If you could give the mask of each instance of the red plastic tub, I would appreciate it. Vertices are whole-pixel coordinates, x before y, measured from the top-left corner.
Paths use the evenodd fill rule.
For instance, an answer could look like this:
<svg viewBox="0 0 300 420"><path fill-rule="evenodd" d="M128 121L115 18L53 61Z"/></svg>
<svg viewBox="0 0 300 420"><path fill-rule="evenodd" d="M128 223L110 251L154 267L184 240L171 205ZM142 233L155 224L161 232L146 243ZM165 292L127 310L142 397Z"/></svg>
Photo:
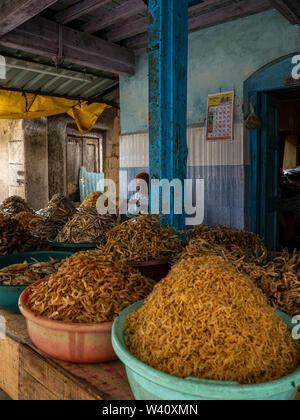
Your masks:
<svg viewBox="0 0 300 420"><path fill-rule="evenodd" d="M24 290L19 299L19 308L26 320L28 333L33 343L41 350L48 355L57 359L74 363L97 363L111 361L117 359L111 343L111 334L113 322L106 322L95 324L85 324L69 323L52 320L38 316L27 307L28 300L31 290L31 286Z"/></svg>

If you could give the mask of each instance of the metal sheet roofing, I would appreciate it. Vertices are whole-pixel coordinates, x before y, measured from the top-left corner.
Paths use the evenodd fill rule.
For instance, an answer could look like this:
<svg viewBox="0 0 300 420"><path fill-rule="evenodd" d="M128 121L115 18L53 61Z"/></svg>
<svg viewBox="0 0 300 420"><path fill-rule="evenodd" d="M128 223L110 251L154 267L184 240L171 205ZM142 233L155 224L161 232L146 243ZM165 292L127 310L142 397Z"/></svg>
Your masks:
<svg viewBox="0 0 300 420"><path fill-rule="evenodd" d="M59 96L94 101L112 103L118 103L119 97L119 84L118 77L111 74L107 74L93 69L83 69L78 66L72 65L62 68L56 68L52 62L44 58L37 59L37 57L27 53L0 47L0 54L4 56L6 60L6 79L0 81L0 87L8 89L19 90L53 96Z"/></svg>

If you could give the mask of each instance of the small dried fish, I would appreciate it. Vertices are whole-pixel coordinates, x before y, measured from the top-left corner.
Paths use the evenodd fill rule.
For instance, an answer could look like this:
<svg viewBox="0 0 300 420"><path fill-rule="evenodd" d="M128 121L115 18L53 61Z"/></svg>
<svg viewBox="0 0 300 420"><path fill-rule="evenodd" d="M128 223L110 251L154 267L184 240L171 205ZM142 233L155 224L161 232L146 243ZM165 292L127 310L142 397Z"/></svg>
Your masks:
<svg viewBox="0 0 300 420"><path fill-rule="evenodd" d="M96 208L92 207L88 207L86 208L81 208L66 224L56 237L56 242L71 243L97 243L104 244L106 240L106 233L117 224L116 218L112 215L102 215L97 212Z"/></svg>
<svg viewBox="0 0 300 420"><path fill-rule="evenodd" d="M76 212L76 209L74 205L70 200L69 198L64 196L64 195L59 194L55 194L51 199L45 209L40 210L40 213L48 218L57 218L59 217L65 221L63 222L67 222L72 215Z"/></svg>
<svg viewBox="0 0 300 420"><path fill-rule="evenodd" d="M300 350L299 343L293 339L290 330L270 306L265 296L246 275L239 273L233 265L220 257L212 256L203 256L196 258L182 259L174 265L167 277L157 284L142 306L126 316L126 326L125 345L132 355L144 363L162 372L181 378L191 377L217 381L231 381L242 384L253 384L274 381L288 375L296 370L300 362Z"/></svg>
<svg viewBox="0 0 300 420"><path fill-rule="evenodd" d="M107 234L107 244L100 250L105 254L113 253L116 258L123 260L144 262L154 260L173 260L176 256L182 252L184 244L171 227L163 227L159 222L159 217L154 215L140 215L123 223L111 230Z"/></svg>
<svg viewBox="0 0 300 420"><path fill-rule="evenodd" d="M291 316L299 315L300 311L300 252L295 250L291 256L286 248L282 253L277 256L270 255L265 251L258 257L250 250L245 250L238 246L232 246L227 248L223 245L219 245L199 237L192 239L180 257L184 260L191 257L209 256L219 256L232 263L240 272L248 275L253 281L267 296L271 305Z"/></svg>
<svg viewBox="0 0 300 420"><path fill-rule="evenodd" d="M28 212L33 213L33 211L23 198L15 195L4 200L0 207L0 211L3 215L14 216L21 212Z"/></svg>
<svg viewBox="0 0 300 420"><path fill-rule="evenodd" d="M17 264L8 266L0 270L0 285L8 285L12 286L21 285L29 285L52 274L54 274L62 264L63 260L54 260L52 259L48 262L35 262L29 263L25 260L23 264Z"/></svg>
<svg viewBox="0 0 300 420"><path fill-rule="evenodd" d="M45 243L39 238L32 236L30 232L24 229L20 223L16 220L6 216L0 215L0 256L4 256L10 254L45 249Z"/></svg>
<svg viewBox="0 0 300 420"><path fill-rule="evenodd" d="M146 297L153 289L155 282L142 276L138 271L126 264L113 260L112 256L103 256L97 251L78 252L66 259L57 272L46 281L32 286L31 293L29 297L28 305L36 314L47 318L66 322L85 323L95 323L113 321L124 308Z"/></svg>
<svg viewBox="0 0 300 420"><path fill-rule="evenodd" d="M260 257L265 258L266 254L266 248L264 244L258 235L254 233L243 230L236 229L220 225L208 226L200 225L195 228L191 230L187 233L187 238L190 240L194 239L199 238L203 239L215 244L230 246L236 246L243 249L248 250L255 253L256 257Z"/></svg>
<svg viewBox="0 0 300 420"><path fill-rule="evenodd" d="M34 213L28 212L20 212L22 213L18 213L14 218L16 220L22 225L24 229L30 230L29 227L30 224L33 220L41 222L41 223L45 221L46 219L44 216L38 215Z"/></svg>
<svg viewBox="0 0 300 420"><path fill-rule="evenodd" d="M100 196L101 198L102 194L101 192L91 192L93 193L89 194L87 198L81 203L80 208L87 207L96 207L97 202Z"/></svg>
<svg viewBox="0 0 300 420"><path fill-rule="evenodd" d="M32 220L29 224L29 228L31 232L35 235L40 237L44 239L53 239L63 227L66 223L74 214L76 210L72 202L66 197L59 194L55 194L52 198L45 209L38 211L43 217L44 215L44 220Z"/></svg>

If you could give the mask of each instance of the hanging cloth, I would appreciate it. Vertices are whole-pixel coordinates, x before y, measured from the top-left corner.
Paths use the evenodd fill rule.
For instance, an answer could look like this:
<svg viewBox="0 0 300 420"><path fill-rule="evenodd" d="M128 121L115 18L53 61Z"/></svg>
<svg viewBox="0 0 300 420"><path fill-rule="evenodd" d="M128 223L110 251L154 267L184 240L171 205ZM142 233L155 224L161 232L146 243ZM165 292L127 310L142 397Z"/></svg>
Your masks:
<svg viewBox="0 0 300 420"><path fill-rule="evenodd" d="M96 122L103 112L107 107L107 104L97 103L90 103L86 101L74 100L33 94L22 92L9 91L0 89L0 119L31 119L43 117L47 117L66 113L75 120L79 131L82 135L88 133L94 126Z"/></svg>

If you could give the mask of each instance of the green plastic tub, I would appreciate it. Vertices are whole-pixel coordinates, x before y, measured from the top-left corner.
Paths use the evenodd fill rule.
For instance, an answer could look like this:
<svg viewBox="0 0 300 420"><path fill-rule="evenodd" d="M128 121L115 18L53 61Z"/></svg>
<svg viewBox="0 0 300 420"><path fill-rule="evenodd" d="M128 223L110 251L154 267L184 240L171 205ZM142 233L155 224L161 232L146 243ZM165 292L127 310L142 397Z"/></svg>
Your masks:
<svg viewBox="0 0 300 420"><path fill-rule="evenodd" d="M47 243L51 246L54 251L66 252L74 254L75 253L82 251L86 251L96 249L99 244L97 243L85 243L75 244L67 243L57 242L52 239L47 239Z"/></svg>
<svg viewBox="0 0 300 420"><path fill-rule="evenodd" d="M73 254L65 252L49 252L32 252L22 253L0 257L0 269L1 269L10 265L23 263L24 261L31 262L33 258L40 262L46 262L50 260L50 258L55 259L64 259ZM10 312L19 313L18 302L19 298L21 294L28 286L8 286L0 285L0 309L6 310Z"/></svg>
<svg viewBox="0 0 300 420"><path fill-rule="evenodd" d="M112 332L112 342L115 352L126 367L128 378L131 388L136 400L294 400L296 396L298 387L300 384L300 367L292 374L286 377L276 381L255 385L243 385L233 382L226 382L189 378L183 379L163 373L143 363L131 355L126 348L124 341L124 325L126 315L132 312L143 304L142 300L124 310L114 322ZM285 314L278 312L291 329L292 327L291 319Z"/></svg>

